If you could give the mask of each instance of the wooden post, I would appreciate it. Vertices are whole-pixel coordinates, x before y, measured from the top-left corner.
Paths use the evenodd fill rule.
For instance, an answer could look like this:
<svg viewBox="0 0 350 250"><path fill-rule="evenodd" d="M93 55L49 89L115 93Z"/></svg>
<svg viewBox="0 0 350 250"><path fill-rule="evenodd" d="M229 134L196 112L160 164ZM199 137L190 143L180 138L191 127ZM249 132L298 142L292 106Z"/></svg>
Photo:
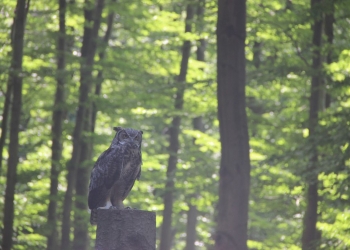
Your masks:
<svg viewBox="0 0 350 250"><path fill-rule="evenodd" d="M120 210L116 209L98 209L96 240L95 250L155 250L156 234L156 216L154 212L130 209L124 209Z"/></svg>

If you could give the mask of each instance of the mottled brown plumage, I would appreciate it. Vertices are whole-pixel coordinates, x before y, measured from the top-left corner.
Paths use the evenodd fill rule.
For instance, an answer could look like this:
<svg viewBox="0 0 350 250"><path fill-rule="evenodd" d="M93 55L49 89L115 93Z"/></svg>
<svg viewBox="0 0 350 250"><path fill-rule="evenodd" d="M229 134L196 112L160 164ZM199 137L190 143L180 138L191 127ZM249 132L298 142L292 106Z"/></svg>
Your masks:
<svg viewBox="0 0 350 250"><path fill-rule="evenodd" d="M117 127L114 128L117 132L109 148L100 155L92 170L90 180L88 200L88 205L91 210L91 215L90 220L91 224L96 224L97 208L107 209L113 207L120 209L124 208L123 201L128 195L134 184L135 180L140 178L141 172L141 164L142 162L141 153L142 131L126 128Z"/></svg>

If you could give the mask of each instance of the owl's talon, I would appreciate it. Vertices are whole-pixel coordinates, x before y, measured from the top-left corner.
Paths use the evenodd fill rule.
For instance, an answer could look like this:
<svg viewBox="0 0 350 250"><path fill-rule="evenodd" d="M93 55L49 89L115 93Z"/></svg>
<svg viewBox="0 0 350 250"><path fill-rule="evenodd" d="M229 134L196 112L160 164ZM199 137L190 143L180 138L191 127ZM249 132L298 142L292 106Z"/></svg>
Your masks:
<svg viewBox="0 0 350 250"><path fill-rule="evenodd" d="M109 207L98 207L97 210L104 209L109 209L111 207L107 208Z"/></svg>
<svg viewBox="0 0 350 250"><path fill-rule="evenodd" d="M128 209L133 210L137 210L137 208L133 208L128 206L128 207L123 208L125 209L127 209L130 210Z"/></svg>

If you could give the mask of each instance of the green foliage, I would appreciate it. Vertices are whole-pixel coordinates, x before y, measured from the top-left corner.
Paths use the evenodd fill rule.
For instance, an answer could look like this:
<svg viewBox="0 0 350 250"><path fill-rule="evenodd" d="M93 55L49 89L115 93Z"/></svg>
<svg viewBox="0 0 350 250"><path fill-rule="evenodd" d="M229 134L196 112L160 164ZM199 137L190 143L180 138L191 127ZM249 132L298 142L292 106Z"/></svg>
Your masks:
<svg viewBox="0 0 350 250"><path fill-rule="evenodd" d="M350 184L349 167L349 84L350 68L349 33L350 7L348 1L337 1L335 6L334 43L328 46L324 35L323 58L331 48L335 59L328 65L324 62L324 72L317 72L325 78L325 88L331 96L331 106L320 115L320 123L315 141L308 140L308 101L310 85L312 47L311 20L308 1L302 0L293 1L291 9L286 7L286 1L275 0L267 1L254 0L247 2L247 85L246 89L252 165L248 246L252 249L299 249L305 203L305 181L311 143L316 143L320 153L318 170L320 182L319 220L317 226L322 233L321 249L348 249L350 245L348 234L350 221L348 188ZM197 227L197 249L208 249L213 243L220 157L219 125L217 119L215 45L216 1L207 1L202 30L194 21L195 30L189 34L184 34L184 15L186 2L163 0L156 1L122 0L115 3L109 1L104 11L100 34L101 38L106 30L106 16L112 11L117 12L111 39L107 47L105 61L96 63L94 77L102 68L104 77L101 96L91 96L98 108L96 130L94 136L94 160L108 147L114 132L111 128L117 125L142 129L144 133L142 174L126 201L126 205L157 212L157 230L162 224L161 216L168 151L168 129L173 115L182 115L178 169L175 178L175 196L173 224L175 234L172 249L184 249L186 233L186 213L190 204L196 205L199 212ZM49 191L51 120L56 82L56 51L58 23L57 2L51 1L31 1L26 27L23 67L24 96L20 138L20 154L15 202L15 249L46 249L45 229ZM67 7L67 99L65 107L63 160L60 165L65 166L72 149L72 136L78 99L80 51L84 22L83 1L69 1ZM11 52L10 36L16 0L5 0L0 10L0 111L3 106ZM180 114L174 109L175 79L179 73L182 42L191 39L192 47L186 86L184 109ZM58 222L61 218L63 196L66 188L66 170L62 167L59 179ZM206 62L197 61L195 55L199 37L207 40ZM202 116L205 133L193 129L192 118ZM0 190L5 193L5 169L1 169ZM95 239L95 229L90 227L90 238ZM5 150L4 163L9 155ZM1 198L0 209L4 205Z"/></svg>

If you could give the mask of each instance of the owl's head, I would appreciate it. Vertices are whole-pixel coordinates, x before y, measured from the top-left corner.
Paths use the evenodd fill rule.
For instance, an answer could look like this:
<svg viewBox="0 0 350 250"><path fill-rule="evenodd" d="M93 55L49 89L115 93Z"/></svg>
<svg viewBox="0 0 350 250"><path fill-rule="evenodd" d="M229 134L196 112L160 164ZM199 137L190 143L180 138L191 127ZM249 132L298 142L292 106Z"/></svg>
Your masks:
<svg viewBox="0 0 350 250"><path fill-rule="evenodd" d="M123 145L131 147L132 149L139 150L141 149L142 137L143 131L130 128L114 127L113 129L117 132L112 142L112 147L119 145Z"/></svg>

